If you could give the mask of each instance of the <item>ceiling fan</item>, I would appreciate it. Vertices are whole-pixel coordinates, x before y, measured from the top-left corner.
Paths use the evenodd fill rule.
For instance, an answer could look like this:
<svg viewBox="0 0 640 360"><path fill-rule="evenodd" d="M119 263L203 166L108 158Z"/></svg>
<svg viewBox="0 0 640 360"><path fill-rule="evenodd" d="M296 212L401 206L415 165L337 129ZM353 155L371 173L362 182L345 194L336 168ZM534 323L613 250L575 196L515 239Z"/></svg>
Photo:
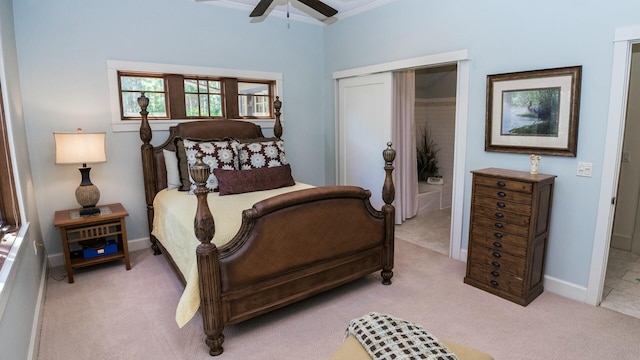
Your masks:
<svg viewBox="0 0 640 360"><path fill-rule="evenodd" d="M337 10L318 0L297 0L300 2L308 6L318 12L327 17L331 17L337 14ZM274 0L260 0L259 2L251 13L249 17L259 17L263 15Z"/></svg>

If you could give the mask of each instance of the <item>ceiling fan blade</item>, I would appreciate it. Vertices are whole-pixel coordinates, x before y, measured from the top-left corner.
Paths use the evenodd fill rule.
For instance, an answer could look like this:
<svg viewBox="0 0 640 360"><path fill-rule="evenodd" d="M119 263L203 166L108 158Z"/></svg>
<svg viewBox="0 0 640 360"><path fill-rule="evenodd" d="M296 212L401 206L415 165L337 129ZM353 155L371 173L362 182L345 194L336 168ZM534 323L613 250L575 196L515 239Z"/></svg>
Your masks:
<svg viewBox="0 0 640 360"><path fill-rule="evenodd" d="M259 17L263 15L266 11L273 1L274 0L260 0L260 1L256 6L252 12L251 11L250 17Z"/></svg>
<svg viewBox="0 0 640 360"><path fill-rule="evenodd" d="M335 9L318 0L298 0L302 3L317 11L318 12L327 17L329 17L333 16L339 12Z"/></svg>

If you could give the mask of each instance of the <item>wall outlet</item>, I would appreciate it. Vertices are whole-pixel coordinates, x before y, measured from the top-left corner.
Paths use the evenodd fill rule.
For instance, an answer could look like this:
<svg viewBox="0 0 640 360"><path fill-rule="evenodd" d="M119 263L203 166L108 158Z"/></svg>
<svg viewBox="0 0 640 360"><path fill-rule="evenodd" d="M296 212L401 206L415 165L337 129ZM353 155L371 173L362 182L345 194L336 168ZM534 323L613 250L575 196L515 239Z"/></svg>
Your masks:
<svg viewBox="0 0 640 360"><path fill-rule="evenodd" d="M37 257L38 253L38 248L44 246L44 244L40 243L39 243L35 240L33 240L33 244L34 252Z"/></svg>

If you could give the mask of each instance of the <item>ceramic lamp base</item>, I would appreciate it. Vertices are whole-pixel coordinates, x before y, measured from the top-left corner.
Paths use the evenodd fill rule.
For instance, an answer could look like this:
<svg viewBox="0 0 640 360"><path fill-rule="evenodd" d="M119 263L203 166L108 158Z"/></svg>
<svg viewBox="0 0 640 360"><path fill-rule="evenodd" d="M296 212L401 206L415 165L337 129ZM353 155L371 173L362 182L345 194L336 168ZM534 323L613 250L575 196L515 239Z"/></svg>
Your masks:
<svg viewBox="0 0 640 360"><path fill-rule="evenodd" d="M100 199L100 192L95 185L82 185L77 188L75 193L77 202L84 208L90 207L94 207Z"/></svg>

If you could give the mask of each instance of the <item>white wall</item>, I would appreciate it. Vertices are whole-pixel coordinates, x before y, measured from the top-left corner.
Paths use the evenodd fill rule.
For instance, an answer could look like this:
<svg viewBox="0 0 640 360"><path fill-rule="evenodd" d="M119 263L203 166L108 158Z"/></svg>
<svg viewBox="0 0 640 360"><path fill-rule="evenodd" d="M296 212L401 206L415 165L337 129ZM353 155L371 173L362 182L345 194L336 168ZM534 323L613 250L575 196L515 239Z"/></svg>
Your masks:
<svg viewBox="0 0 640 360"><path fill-rule="evenodd" d="M127 220L129 240L148 237L138 132L111 132L106 60L119 60L275 72L283 73L283 118L287 157L292 164L293 174L296 180L324 186L324 139L322 75L322 26L291 21L269 16L262 22L252 23L246 12L224 8L190 0L122 0L106 1L66 0L62 1L15 1L16 38L28 139L43 235L50 255L62 252L59 231L53 225L54 210L77 207L74 192L80 181L80 174L74 166L54 165L53 131L74 131L78 126L87 131L107 131L107 163L92 165L91 178L101 191L101 203L122 202L130 214ZM164 140L167 132L154 132L152 143L157 144Z"/></svg>
<svg viewBox="0 0 640 360"><path fill-rule="evenodd" d="M469 115L464 206L463 248L467 247L470 198L471 170L493 166L527 171L529 162L526 154L505 154L484 151L486 76L492 74L579 65L583 65L577 158L543 156L540 171L557 175L545 272L549 276L582 289L587 286L594 239L594 231L605 139L614 34L615 28L639 23L640 3L633 1L582 1L578 7L575 2L539 1L533 6L511 1L481 1L463 0L452 2L429 0L407 0L393 3L336 23L325 28L325 70L328 76L334 71L463 49L469 50L470 59ZM593 162L593 178L576 177L577 161ZM334 122L330 113L325 118L329 136ZM328 137L327 159L332 158L333 145ZM328 96L327 108L333 108L332 97Z"/></svg>
<svg viewBox="0 0 640 360"><path fill-rule="evenodd" d="M14 28L12 0L0 0L0 82L2 86L5 116L7 123L10 144L13 155L14 173L17 191L22 214L22 229L11 251L16 258L7 260L2 271L4 284L0 284L0 347L3 359L27 359L35 352L33 340L35 335L35 322L41 301L40 285L44 272L44 255L42 251L36 256L33 250L33 242L41 243L42 239L30 166L22 104Z"/></svg>

